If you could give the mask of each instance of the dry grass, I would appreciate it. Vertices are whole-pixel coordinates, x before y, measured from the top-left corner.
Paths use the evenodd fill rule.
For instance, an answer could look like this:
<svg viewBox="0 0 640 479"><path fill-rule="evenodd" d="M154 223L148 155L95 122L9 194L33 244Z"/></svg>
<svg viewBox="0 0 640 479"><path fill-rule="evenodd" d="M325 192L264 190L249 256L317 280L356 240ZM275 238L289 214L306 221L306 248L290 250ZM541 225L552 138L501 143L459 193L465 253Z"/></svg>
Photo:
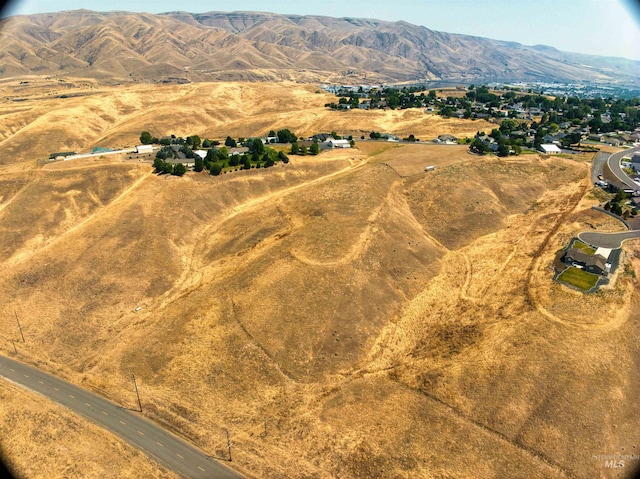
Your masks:
<svg viewBox="0 0 640 479"><path fill-rule="evenodd" d="M0 396L2 403L0 410L0 429L12 432L9 434L3 433L1 445L3 457L15 477L28 478L75 477L92 478L128 478L153 477L170 479L178 477L139 451L101 428L73 413L42 398L3 381Z"/></svg>
<svg viewBox="0 0 640 479"><path fill-rule="evenodd" d="M51 97L61 92L55 85L36 85L26 91L18 85L8 85L0 103L0 163L5 164L21 160L34 160L58 151L84 151L96 146L131 146L137 144L140 132L146 129L158 137L172 133L180 136L198 134L202 137L217 138L265 135L271 129L289 128L300 136L333 130L358 137L360 132L383 131L405 136L413 132L418 137L431 138L443 133L474 135L477 130L490 130L493 125L482 121L472 122L425 115L422 109L337 112L323 106L336 98L328 93L317 93L314 86L291 83L202 83L183 85L138 85L127 87L77 88L74 92L88 95L63 99ZM14 96L24 100L16 103Z"/></svg>
<svg viewBox="0 0 640 479"><path fill-rule="evenodd" d="M0 325L5 355L16 333L13 312L19 313L27 339L22 356L78 384L97 389L123 405L134 401L128 378L135 372L148 415L214 454L224 452L226 426L234 435L234 465L251 477L610 477L592 455L625 453L640 442L638 430L638 292L631 273L621 274L612 288L587 297L551 282L553 254L581 230L617 228L613 219L590 210L586 162L533 156L506 159L470 157L460 148L360 142L357 149L326 153L314 158L293 158L289 165L217 177L189 174L182 178L149 176L138 162L119 159L74 162L25 172L11 164L0 169L0 225L9 239L0 258ZM244 135L262 118L277 116L283 128L296 121L331 131L339 112L282 116L269 111L269 95L251 96L257 85L165 87L185 93L185 122L202 121L203 132L216 123L210 118L190 119L192 96L218 87L217 94L263 106L245 117ZM426 160L441 162L433 173L402 178L395 170ZM226 111L219 120L242 131L244 113ZM399 112L361 113L371 126ZM317 95L297 85L291 91L311 106ZM141 128L134 125L128 134L116 121L106 128L124 139ZM640 256L629 243L628 263L638 270ZM28 452L18 452L15 461L23 467L31 460ZM37 419L25 417L24 430L38 427ZM43 441L43 450L55 450L55 440ZM0 409L8 418L13 410L2 401ZM3 440L20 442L10 429ZM19 144L20 132L5 143ZM20 400L12 390L5 397Z"/></svg>

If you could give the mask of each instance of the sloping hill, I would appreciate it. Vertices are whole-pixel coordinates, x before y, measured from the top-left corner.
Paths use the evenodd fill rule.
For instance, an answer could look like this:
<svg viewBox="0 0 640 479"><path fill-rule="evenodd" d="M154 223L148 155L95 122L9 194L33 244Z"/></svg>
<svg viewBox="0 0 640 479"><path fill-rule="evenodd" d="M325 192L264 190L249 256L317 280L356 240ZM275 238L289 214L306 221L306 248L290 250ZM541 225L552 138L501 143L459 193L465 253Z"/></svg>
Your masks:
<svg viewBox="0 0 640 479"><path fill-rule="evenodd" d="M142 13L116 12L103 13L80 10L51 14L13 17L0 22L0 78L34 74L78 76L107 80L152 82L177 78L199 81L230 79L255 80L289 79L307 81L335 81L346 78L366 78L370 81L442 80L473 81L502 80L576 80L635 81L640 62L567 53L545 46L524 46L517 43L439 32L404 22L247 12L193 14L184 12L173 12L157 15Z"/></svg>

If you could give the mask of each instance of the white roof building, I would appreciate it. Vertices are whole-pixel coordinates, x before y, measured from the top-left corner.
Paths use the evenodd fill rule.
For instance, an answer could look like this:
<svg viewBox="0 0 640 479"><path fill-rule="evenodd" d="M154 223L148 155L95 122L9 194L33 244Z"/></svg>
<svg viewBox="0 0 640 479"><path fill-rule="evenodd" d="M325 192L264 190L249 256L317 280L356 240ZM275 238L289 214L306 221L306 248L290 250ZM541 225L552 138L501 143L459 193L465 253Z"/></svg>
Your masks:
<svg viewBox="0 0 640 479"><path fill-rule="evenodd" d="M153 151L153 146L151 145L139 145L135 147L135 153L139 154L146 153L152 153Z"/></svg>
<svg viewBox="0 0 640 479"><path fill-rule="evenodd" d="M540 145L540 147L541 151L545 154L557 154L562 153L560 149L557 145L553 144L544 144Z"/></svg>
<svg viewBox="0 0 640 479"><path fill-rule="evenodd" d="M194 150L193 153L203 159L206 157L207 153L207 151L205 150Z"/></svg>
<svg viewBox="0 0 640 479"><path fill-rule="evenodd" d="M342 139L338 140L332 139L327 142L328 146L331 148L350 148L350 144L348 140Z"/></svg>

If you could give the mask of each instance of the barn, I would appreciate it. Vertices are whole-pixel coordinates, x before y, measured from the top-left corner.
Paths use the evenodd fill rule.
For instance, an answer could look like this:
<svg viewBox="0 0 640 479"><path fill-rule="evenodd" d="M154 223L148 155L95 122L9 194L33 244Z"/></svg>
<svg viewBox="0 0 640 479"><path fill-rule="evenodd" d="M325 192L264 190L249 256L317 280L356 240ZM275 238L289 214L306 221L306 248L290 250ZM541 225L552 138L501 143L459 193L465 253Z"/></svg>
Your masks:
<svg viewBox="0 0 640 479"><path fill-rule="evenodd" d="M139 154L152 153L153 153L153 149L152 145L140 145L135 147L135 153Z"/></svg>

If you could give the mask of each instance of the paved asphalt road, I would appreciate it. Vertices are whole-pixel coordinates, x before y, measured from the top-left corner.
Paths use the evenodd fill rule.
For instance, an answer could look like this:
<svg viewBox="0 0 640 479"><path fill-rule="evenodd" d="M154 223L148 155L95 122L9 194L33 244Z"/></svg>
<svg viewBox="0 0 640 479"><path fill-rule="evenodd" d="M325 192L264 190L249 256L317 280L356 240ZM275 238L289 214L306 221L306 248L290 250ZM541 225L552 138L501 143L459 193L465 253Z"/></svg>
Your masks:
<svg viewBox="0 0 640 479"><path fill-rule="evenodd" d="M608 165L611 171L618 179L618 180L632 188L640 191L640 186L628 177L622 170L620 163L621 158L628 155L631 155L635 152L640 151L640 147L635 147L611 155L608 161Z"/></svg>
<svg viewBox="0 0 640 479"><path fill-rule="evenodd" d="M244 477L208 456L194 447L136 413L115 404L101 397L47 373L0 355L0 376L38 393L85 417L108 430L175 472L187 478L206 478L235 479Z"/></svg>
<svg viewBox="0 0 640 479"><path fill-rule="evenodd" d="M578 238L583 241L591 245L600 247L616 249L621 247L623 240L640 238L640 229L631 231L612 233L607 233L585 232L579 233Z"/></svg>
<svg viewBox="0 0 640 479"><path fill-rule="evenodd" d="M592 183L596 183L599 179L598 180L598 175L603 175L603 167L609 158L611 154L602 152L597 154L592 165L591 180Z"/></svg>

